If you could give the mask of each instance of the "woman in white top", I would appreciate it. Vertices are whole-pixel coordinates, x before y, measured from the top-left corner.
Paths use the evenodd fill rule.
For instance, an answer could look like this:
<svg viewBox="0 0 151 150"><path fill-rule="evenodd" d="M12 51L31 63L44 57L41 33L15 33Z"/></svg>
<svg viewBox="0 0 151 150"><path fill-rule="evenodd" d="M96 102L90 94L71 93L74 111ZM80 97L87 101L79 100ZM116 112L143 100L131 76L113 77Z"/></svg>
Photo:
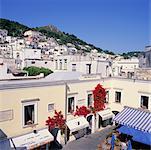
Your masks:
<svg viewBox="0 0 151 150"><path fill-rule="evenodd" d="M125 142L121 142L121 150L127 150L127 144Z"/></svg>

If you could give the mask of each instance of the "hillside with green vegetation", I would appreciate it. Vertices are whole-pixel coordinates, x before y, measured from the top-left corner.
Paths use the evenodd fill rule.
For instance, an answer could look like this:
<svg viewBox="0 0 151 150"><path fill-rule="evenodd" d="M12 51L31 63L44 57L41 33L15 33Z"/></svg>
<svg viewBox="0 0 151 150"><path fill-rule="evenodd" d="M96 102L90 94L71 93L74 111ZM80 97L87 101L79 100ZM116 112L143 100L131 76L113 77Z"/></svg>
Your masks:
<svg viewBox="0 0 151 150"><path fill-rule="evenodd" d="M100 48L96 47L95 46L84 41L75 36L75 35L59 31L55 26L55 28L51 26L52 27L48 26L43 26L45 27L36 27L35 30L40 32L47 36L48 37L52 37L56 39L60 45L70 43L74 45L75 45L75 46L79 51L80 49L79 45L83 46L87 45L91 48L86 48L88 49L84 51L90 52L91 49L96 49L100 52L104 51Z"/></svg>
<svg viewBox="0 0 151 150"><path fill-rule="evenodd" d="M16 37L23 37L23 33L28 30L33 30L38 31L42 33L48 37L52 37L57 40L57 41L60 45L70 43L74 44L77 49L80 50L81 48L80 49L79 45L83 46L87 45L91 47L83 50L89 53L91 49L96 49L100 52L104 51L102 50L102 49L91 44L87 43L84 41L76 37L75 35L63 32L62 32L55 27L51 25L46 26L42 27L31 28L29 27L14 21L12 21L5 19L0 18L0 29L6 29L8 31L8 35ZM114 54L113 52L109 51L105 51L106 53L110 54Z"/></svg>
<svg viewBox="0 0 151 150"><path fill-rule="evenodd" d="M138 51L133 51L131 52L123 53L120 55L124 57L124 59L128 59L132 57L138 57L144 52Z"/></svg>
<svg viewBox="0 0 151 150"><path fill-rule="evenodd" d="M32 30L41 32L43 34L48 37L53 37L58 43L58 44L62 45L63 44L67 45L67 43L72 43L75 47L76 49L81 50L85 52L89 52L93 49L97 49L99 53L100 52L105 52L107 54L115 55L112 51L108 50L104 50L100 48L86 42L82 40L76 36L72 34L66 33L61 31L56 27L52 25L45 26L41 27L31 28L29 27L14 21L12 21L5 19L0 18L0 29L6 29L8 31L8 35L16 37L23 37L24 32L28 30ZM125 59L133 57L133 56L138 57L141 52L139 51L131 51L133 52L129 52L121 54ZM81 49L80 45L81 46L86 47L85 49Z"/></svg>
<svg viewBox="0 0 151 150"><path fill-rule="evenodd" d="M0 29L4 29L8 31L8 35L11 36L18 37L22 37L24 32L30 29L30 28L17 22L8 20L6 19L0 19Z"/></svg>

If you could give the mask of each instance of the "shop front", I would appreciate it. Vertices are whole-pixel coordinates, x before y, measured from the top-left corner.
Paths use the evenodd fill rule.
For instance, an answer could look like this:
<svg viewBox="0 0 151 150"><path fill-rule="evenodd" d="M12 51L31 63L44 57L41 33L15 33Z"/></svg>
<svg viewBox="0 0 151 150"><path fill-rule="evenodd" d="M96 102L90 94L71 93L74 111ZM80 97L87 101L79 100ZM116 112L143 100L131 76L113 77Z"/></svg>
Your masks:
<svg viewBox="0 0 151 150"><path fill-rule="evenodd" d="M94 126L93 128L93 117L95 117L91 114L86 117L88 118L86 118L89 123L88 134L94 133L93 132L94 128L93 130Z"/></svg>
<svg viewBox="0 0 151 150"><path fill-rule="evenodd" d="M52 135L48 130L49 129L44 129L40 130L35 130L32 132L27 134L12 138L11 140L10 138L11 147L15 149L25 149L29 150L34 149L38 150L39 148L39 150L43 149L44 150L48 150L52 141L54 140L54 137Z"/></svg>
<svg viewBox="0 0 151 150"><path fill-rule="evenodd" d="M100 111L96 114L98 114L98 128L105 127L109 125L112 125L112 119L114 115L113 114L111 110L110 109L106 109L101 111Z"/></svg>
<svg viewBox="0 0 151 150"><path fill-rule="evenodd" d="M123 110L120 113L115 116L114 121L119 125L117 130L122 134L126 135L127 137L131 137L132 140L136 142L141 143L146 145L151 146L151 112L149 110L143 109L138 108L140 109L125 106Z"/></svg>
<svg viewBox="0 0 151 150"><path fill-rule="evenodd" d="M69 133L67 138L69 141L69 136L72 135L76 138L74 139L78 139L82 137L87 134L89 125L89 122L82 116L80 117L78 117L74 119L67 121L67 123L66 123L68 127L68 133Z"/></svg>

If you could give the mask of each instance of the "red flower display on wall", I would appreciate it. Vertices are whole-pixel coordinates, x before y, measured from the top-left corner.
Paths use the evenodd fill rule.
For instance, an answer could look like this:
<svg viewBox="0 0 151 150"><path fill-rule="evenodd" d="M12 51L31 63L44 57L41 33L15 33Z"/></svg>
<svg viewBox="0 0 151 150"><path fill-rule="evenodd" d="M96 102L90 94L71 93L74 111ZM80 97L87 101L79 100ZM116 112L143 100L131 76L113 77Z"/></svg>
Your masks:
<svg viewBox="0 0 151 150"><path fill-rule="evenodd" d="M105 101L106 96L106 92L104 88L103 89L102 85L98 84L93 91L94 106L92 106L89 108L85 107L87 106L82 106L78 108L78 105L76 108L76 112L74 113L75 117L77 114L77 116L81 116L81 115L85 117L90 113L91 113L91 112L95 114L96 112L104 109L105 107L104 101Z"/></svg>
<svg viewBox="0 0 151 150"><path fill-rule="evenodd" d="M85 117L92 111L85 106L82 106L78 108L78 105L76 108L76 113L75 111L74 116L78 115L76 116L81 116L81 115Z"/></svg>
<svg viewBox="0 0 151 150"><path fill-rule="evenodd" d="M94 106L93 111L95 113L97 111L103 110L105 107L104 101L106 97L106 92L104 88L103 89L102 85L98 84L93 91L94 102Z"/></svg>
<svg viewBox="0 0 151 150"><path fill-rule="evenodd" d="M48 117L48 120L46 120L46 124L49 128L49 131L54 128L57 127L61 129L63 129L65 125L65 120L63 116L61 111L57 112L55 109L55 113L54 117L50 118L52 117Z"/></svg>

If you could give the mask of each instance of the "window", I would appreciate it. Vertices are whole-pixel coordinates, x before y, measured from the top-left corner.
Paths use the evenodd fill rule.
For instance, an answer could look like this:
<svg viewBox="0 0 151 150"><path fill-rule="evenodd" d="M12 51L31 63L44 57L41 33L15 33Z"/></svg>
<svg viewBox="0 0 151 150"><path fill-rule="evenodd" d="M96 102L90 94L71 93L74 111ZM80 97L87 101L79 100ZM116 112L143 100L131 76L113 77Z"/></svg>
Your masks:
<svg viewBox="0 0 151 150"><path fill-rule="evenodd" d="M27 103L23 104L23 126L29 125L32 124L36 124L37 122L37 103Z"/></svg>
<svg viewBox="0 0 151 150"><path fill-rule="evenodd" d="M60 60L60 68L58 69L62 70L62 60Z"/></svg>
<svg viewBox="0 0 151 150"><path fill-rule="evenodd" d="M88 107L92 106L93 100L93 95L92 94L88 94L87 101L88 99L87 103Z"/></svg>
<svg viewBox="0 0 151 150"><path fill-rule="evenodd" d="M20 56L20 54L17 52L16 54L18 59Z"/></svg>
<svg viewBox="0 0 151 150"><path fill-rule="evenodd" d="M34 114L35 110L34 105L27 105L29 106L24 106L24 122L25 124L23 125L29 125L31 123L32 124L33 123L34 125L35 121L35 117Z"/></svg>
<svg viewBox="0 0 151 150"><path fill-rule="evenodd" d="M141 96L141 107L145 109L148 109L148 103L149 97L147 96Z"/></svg>
<svg viewBox="0 0 151 150"><path fill-rule="evenodd" d="M76 64L72 64L72 71L76 71Z"/></svg>
<svg viewBox="0 0 151 150"><path fill-rule="evenodd" d="M47 64L47 62L44 63Z"/></svg>
<svg viewBox="0 0 151 150"><path fill-rule="evenodd" d="M91 74L91 64L86 64L86 74Z"/></svg>
<svg viewBox="0 0 151 150"><path fill-rule="evenodd" d="M121 101L121 92L117 92L116 90L115 95L115 102L120 103Z"/></svg>
<svg viewBox="0 0 151 150"><path fill-rule="evenodd" d="M50 103L52 104L48 104L48 110L49 112L54 110L54 103Z"/></svg>
<svg viewBox="0 0 151 150"><path fill-rule="evenodd" d="M105 103L109 103L109 91L106 91L106 94Z"/></svg>
<svg viewBox="0 0 151 150"><path fill-rule="evenodd" d="M72 113L74 110L74 97L69 97L68 100L68 113Z"/></svg>
<svg viewBox="0 0 151 150"><path fill-rule="evenodd" d="M67 59L65 59L64 62L64 69L67 70Z"/></svg>
<svg viewBox="0 0 151 150"><path fill-rule="evenodd" d="M56 59L55 61L55 65L56 71L58 68L58 63Z"/></svg>
<svg viewBox="0 0 151 150"><path fill-rule="evenodd" d="M35 61L31 61L31 64L35 64Z"/></svg>

